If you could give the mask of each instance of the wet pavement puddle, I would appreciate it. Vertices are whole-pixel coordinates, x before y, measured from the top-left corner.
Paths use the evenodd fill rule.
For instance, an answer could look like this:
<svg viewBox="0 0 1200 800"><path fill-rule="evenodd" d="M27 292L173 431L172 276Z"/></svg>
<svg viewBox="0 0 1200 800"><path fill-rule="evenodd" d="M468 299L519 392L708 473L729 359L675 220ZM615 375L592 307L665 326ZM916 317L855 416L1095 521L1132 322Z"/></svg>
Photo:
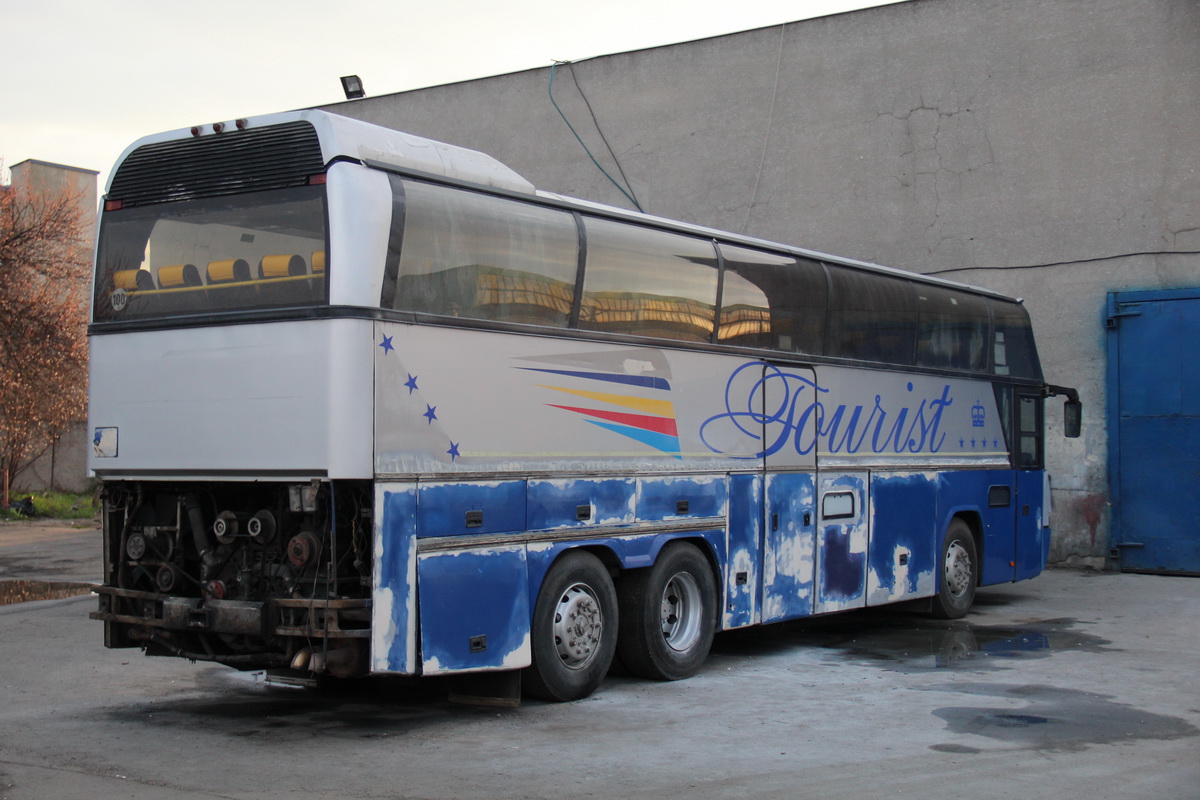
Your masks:
<svg viewBox="0 0 1200 800"><path fill-rule="evenodd" d="M842 660L881 666L892 671L910 672L942 669L976 671L1002 668L1016 659L1043 657L1056 652L1096 652L1111 651L1109 640L1075 630L1078 621L1067 618L1036 620L1016 626L1006 625L990 626L973 624L966 620L938 621L919 614L885 610L868 610L834 617L785 623L729 633L719 638L714 651L734 656L740 653L759 654L798 647L819 648Z"/></svg>
<svg viewBox="0 0 1200 800"><path fill-rule="evenodd" d="M948 730L958 735L973 734L1006 744L1047 751L1072 751L1096 744L1115 744L1145 739L1172 740L1200 735L1200 730L1185 720L1170 716L1148 712L1113 700L1113 696L1046 685L1014 685L982 683L923 688L922 691L940 691L991 698L1001 698L1008 703L1023 702L1025 706L957 706L934 709L931 714L945 721ZM956 743L934 745L929 748L941 752L960 753L982 752L977 748Z"/></svg>
<svg viewBox="0 0 1200 800"><path fill-rule="evenodd" d="M1076 622L1070 619L1052 619L1032 622L1018 626L980 626L961 621L941 622L902 620L892 624L870 627L847 633L822 637L816 646L839 651L844 658L886 663L890 668L905 671L939 669L978 670L998 668L1015 659L1046 656L1058 651L1097 652L1110 649L1108 640L1072 629Z"/></svg>

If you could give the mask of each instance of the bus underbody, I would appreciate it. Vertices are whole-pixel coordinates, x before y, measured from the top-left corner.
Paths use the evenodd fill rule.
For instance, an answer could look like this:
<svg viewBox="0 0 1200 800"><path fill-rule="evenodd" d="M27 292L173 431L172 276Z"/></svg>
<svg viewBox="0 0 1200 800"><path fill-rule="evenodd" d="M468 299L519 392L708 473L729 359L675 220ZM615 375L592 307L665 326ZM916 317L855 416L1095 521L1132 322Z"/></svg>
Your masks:
<svg viewBox="0 0 1200 800"><path fill-rule="evenodd" d="M271 669L346 677L367 674L371 615L371 483L313 481L305 483L106 482L103 493L104 585L98 588L100 607L91 617L104 621L107 647L141 647L149 655L168 655L219 663L243 670Z"/></svg>

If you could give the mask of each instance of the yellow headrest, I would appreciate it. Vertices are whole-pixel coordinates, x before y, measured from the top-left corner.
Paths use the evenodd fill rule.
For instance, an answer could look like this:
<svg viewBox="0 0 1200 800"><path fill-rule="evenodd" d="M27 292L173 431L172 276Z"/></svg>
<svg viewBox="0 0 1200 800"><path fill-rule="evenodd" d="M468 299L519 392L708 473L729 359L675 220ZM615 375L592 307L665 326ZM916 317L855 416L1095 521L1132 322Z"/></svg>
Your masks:
<svg viewBox="0 0 1200 800"><path fill-rule="evenodd" d="M261 278L270 278L286 277L290 275L303 275L305 271L303 259L298 255L271 255L263 258L261 264Z"/></svg>
<svg viewBox="0 0 1200 800"><path fill-rule="evenodd" d="M177 265L166 266L159 268L158 273L159 286L164 289L185 286L185 281L184 272L186 265L181 264Z"/></svg>
<svg viewBox="0 0 1200 800"><path fill-rule="evenodd" d="M113 284L114 288L129 290L136 290L140 288L138 284L139 273L144 271L139 269L133 269L131 270L122 270L118 271L113 274Z"/></svg>
<svg viewBox="0 0 1200 800"><path fill-rule="evenodd" d="M312 253L312 271L315 273L320 272L324 272L326 268L326 253L323 251L316 251Z"/></svg>
<svg viewBox="0 0 1200 800"><path fill-rule="evenodd" d="M249 265L244 259L228 259L220 261L210 262L207 268L209 282L223 282L237 280L249 280Z"/></svg>

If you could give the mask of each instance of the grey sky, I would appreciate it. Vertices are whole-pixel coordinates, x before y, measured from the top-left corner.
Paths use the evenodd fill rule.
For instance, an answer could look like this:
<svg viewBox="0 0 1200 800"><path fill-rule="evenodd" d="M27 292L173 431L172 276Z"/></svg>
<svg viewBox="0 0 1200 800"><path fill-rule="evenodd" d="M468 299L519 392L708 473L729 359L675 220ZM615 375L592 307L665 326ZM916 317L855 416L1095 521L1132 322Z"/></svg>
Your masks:
<svg viewBox="0 0 1200 800"><path fill-rule="evenodd" d="M208 0L202 4L161 0L0 0L5 66L0 72L0 159L7 166L32 158L100 171L102 180L123 149L141 135L197 124L332 102L342 99L339 76L358 73L371 96L550 65L554 60L574 60L667 44L895 2L891 0L615 0L589 4L544 0L441 0L421 3L363 0L334 3L311 0Z"/></svg>

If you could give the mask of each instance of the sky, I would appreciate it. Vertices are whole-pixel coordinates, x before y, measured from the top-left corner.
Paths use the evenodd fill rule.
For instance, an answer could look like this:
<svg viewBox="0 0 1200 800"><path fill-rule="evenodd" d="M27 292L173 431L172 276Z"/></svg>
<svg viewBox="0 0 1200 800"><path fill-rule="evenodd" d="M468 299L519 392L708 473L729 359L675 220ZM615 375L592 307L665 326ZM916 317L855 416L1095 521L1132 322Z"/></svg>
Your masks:
<svg viewBox="0 0 1200 800"><path fill-rule="evenodd" d="M590 3L561 0L425 0L343 0L337 3L305 0L0 0L0 159L6 168L29 158L96 170L104 181L113 163L133 140L151 133L344 100L339 76L358 74L369 97L685 41L896 2L892 0L594 0Z"/></svg>

